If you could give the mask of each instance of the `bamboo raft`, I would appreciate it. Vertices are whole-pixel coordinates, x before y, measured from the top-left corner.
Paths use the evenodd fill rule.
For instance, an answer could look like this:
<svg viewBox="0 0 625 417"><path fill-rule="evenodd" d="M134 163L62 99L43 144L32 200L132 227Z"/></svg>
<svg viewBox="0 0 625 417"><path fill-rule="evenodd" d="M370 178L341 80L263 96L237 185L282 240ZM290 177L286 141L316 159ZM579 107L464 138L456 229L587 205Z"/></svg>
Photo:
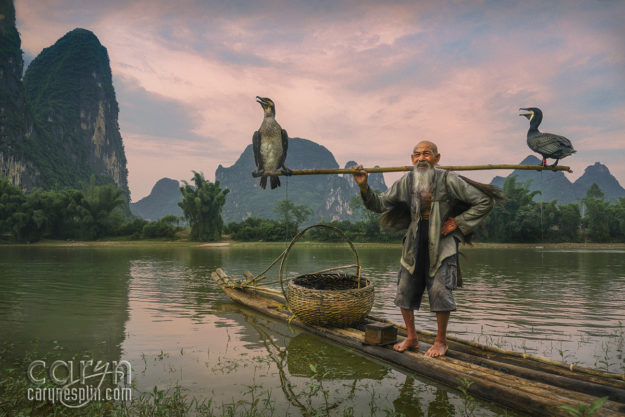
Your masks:
<svg viewBox="0 0 625 417"><path fill-rule="evenodd" d="M433 342L435 334L419 330L420 347L418 351L395 352L391 346L364 345L364 325L372 323L392 323L398 330L398 335L406 337L406 330L403 325L369 315L365 321L352 327L340 328L308 325L295 318L291 320L291 324L361 353L369 355L454 388L458 387L464 378L472 382L467 390L471 395L532 416L570 416L570 412L558 407L567 405L577 409L579 402L587 406L603 396L609 398L594 416L625 416L625 375L584 368L534 355L500 349L453 337L448 337L449 350L444 358L428 358L423 354ZM229 276L220 268L210 276L232 300L278 320L290 320L292 315L285 306L285 299L280 291L248 285L251 274L246 272L246 281Z"/></svg>

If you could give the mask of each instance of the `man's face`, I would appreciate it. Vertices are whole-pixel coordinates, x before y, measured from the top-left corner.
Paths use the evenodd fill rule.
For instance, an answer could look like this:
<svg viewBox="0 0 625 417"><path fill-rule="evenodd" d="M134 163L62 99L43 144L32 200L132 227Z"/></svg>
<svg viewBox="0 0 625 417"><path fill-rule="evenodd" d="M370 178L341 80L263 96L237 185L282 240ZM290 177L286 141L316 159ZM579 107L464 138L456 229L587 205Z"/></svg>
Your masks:
<svg viewBox="0 0 625 417"><path fill-rule="evenodd" d="M413 165L417 165L417 169L427 169L433 167L439 162L440 158L440 154L436 154L433 148L429 144L423 143L419 143L414 149L411 158Z"/></svg>

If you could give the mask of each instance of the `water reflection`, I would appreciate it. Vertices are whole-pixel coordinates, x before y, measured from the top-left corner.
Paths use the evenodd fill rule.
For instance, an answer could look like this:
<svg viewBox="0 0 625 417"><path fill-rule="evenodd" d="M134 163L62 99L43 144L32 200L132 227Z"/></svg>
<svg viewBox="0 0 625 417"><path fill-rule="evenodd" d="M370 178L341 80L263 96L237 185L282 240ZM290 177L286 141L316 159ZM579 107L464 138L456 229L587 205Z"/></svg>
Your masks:
<svg viewBox="0 0 625 417"><path fill-rule="evenodd" d="M449 395L447 390L440 388L436 389L433 400L428 402L423 400L423 395L425 391L425 387L421 384L412 376L406 375L405 380L399 391L399 395L393 402L394 411L398 414L403 414L407 416L421 417L428 416L452 416L456 415L456 408L449 399ZM425 401L426 405L422 405Z"/></svg>
<svg viewBox="0 0 625 417"><path fill-rule="evenodd" d="M459 392L415 377L311 335L290 329L286 323L273 321L231 302L208 277L218 267L241 277L244 271L260 272L285 249L280 245L244 248L174 247L0 247L0 336L26 348L34 336L48 342L56 339L71 352L90 350L99 360L128 360L133 364L139 391L182 384L190 397L213 398L215 405L238 399L253 386L272 392L272 397L281 407L279 414L304 414L304 410L325 405L320 395L310 405L305 394L315 376L324 375L324 387L332 392L331 404L338 410L354 407L356 415L369 414L372 397L380 415L385 408L412 415L447 415L463 408ZM625 251L554 251L527 249L465 249L467 257L462 263L466 287L456 292L458 311L451 316L450 334L496 346L538 354L617 372L625 372L625 330L622 323L625 312ZM376 295L372 313L401 322L398 309L393 305L400 248L363 247L358 249L364 275L375 283ZM288 273L307 272L354 262L349 247L295 246L288 262ZM418 327L435 332L435 318L430 312L426 310L416 314ZM479 415L504 414L480 403ZM269 272L268 280L277 280L277 268Z"/></svg>
<svg viewBox="0 0 625 417"><path fill-rule="evenodd" d="M215 314L223 317L221 325L236 329L236 338L231 340L229 349L236 350L238 345L243 345L248 351L262 352L262 359L253 359L257 367L247 373L254 375L253 383L266 389L271 382L263 379L262 375L274 373L279 383L278 389L281 396L274 390L271 397L277 400L279 414L288 403L288 415L316 415L316 411L328 409L335 415L342 415L345 410L353 410L353 415L387 415L393 412L412 417L420 416L445 417L456 414L456 410L463 410L464 402L460 396L449 389L431 381L412 374L403 374L392 367L306 332L289 328L286 323L267 318L250 309L233 303L224 303ZM248 359L232 354L227 358L222 357L217 361L230 372L235 372L232 362L244 363ZM505 411L477 402L481 416L502 415ZM324 389L329 393L327 405L322 394ZM313 389L315 385L321 385L318 390ZM516 414L508 412L509 417Z"/></svg>
<svg viewBox="0 0 625 417"><path fill-rule="evenodd" d="M309 365L316 364L318 374L324 375L326 379L337 379L354 380L367 379L380 380L387 376L389 370L387 366L383 366L375 362L370 362L363 366L363 356L348 351L342 352L338 356L335 351L328 353L328 342L309 333L300 333L289 341L287 348L288 353L287 362L289 373L295 376L311 377L313 373Z"/></svg>
<svg viewBox="0 0 625 417"><path fill-rule="evenodd" d="M80 248L38 248L4 247L0 252L0 331L3 341L14 343L18 351L31 349L33 340L37 339L43 350L49 349L55 340L66 349L68 358L75 353L89 351L98 359L105 361L120 360L122 344L125 338L125 325L128 319L128 304L130 256L124 253L84 250Z"/></svg>

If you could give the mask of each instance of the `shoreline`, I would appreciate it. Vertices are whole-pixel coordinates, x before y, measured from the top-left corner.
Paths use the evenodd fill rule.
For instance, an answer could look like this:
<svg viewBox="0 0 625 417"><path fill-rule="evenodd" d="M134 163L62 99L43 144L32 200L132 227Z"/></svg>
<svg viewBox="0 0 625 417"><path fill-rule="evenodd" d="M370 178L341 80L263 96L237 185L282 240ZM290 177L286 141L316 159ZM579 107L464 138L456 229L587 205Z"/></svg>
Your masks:
<svg viewBox="0 0 625 417"><path fill-rule="evenodd" d="M514 249L515 248L540 249L602 249L625 250L625 243L587 243L573 242L569 243L565 242L555 243L498 243L474 242L473 245L462 245L462 249L469 249L474 248L478 249L493 248L501 249L506 248Z"/></svg>
<svg viewBox="0 0 625 417"><path fill-rule="evenodd" d="M229 240L223 240L215 242L198 242L185 240L168 241L160 240L129 240L75 241L43 240L33 243L14 243L6 242L0 243L0 247L121 247L187 247L208 248L212 249L256 247L260 246L271 247L283 247L290 242L241 242ZM499 243L475 242L471 245L461 244L460 248L464 250L477 249L568 249L577 250L581 249L596 250L625 250L625 243L536 243ZM362 248L386 248L401 247L401 243L367 242L353 242L354 246ZM328 246L342 246L346 242L334 242L302 241L298 244L311 247Z"/></svg>

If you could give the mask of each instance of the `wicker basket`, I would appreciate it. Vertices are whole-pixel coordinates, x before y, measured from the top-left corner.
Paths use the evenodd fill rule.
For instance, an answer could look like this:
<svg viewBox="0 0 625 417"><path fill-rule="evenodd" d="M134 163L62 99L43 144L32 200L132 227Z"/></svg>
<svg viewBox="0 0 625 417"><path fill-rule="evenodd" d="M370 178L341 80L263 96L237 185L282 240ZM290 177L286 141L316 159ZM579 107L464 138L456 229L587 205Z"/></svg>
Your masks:
<svg viewBox="0 0 625 417"><path fill-rule="evenodd" d="M303 229L293 240L285 252L280 270L280 279L284 295L292 312L304 323L340 327L345 327L362 321L368 314L373 306L374 296L374 286L369 280L363 279L360 275L361 270L355 249L349 240L340 230L330 226L319 224ZM284 286L283 271L288 253L293 245L311 227L323 227L331 229L340 233L350 246L356 258L356 263L345 267L331 268L315 273L301 275L288 282L288 288L286 292ZM350 268L356 268L356 274L352 275L345 273L330 273L331 270Z"/></svg>

